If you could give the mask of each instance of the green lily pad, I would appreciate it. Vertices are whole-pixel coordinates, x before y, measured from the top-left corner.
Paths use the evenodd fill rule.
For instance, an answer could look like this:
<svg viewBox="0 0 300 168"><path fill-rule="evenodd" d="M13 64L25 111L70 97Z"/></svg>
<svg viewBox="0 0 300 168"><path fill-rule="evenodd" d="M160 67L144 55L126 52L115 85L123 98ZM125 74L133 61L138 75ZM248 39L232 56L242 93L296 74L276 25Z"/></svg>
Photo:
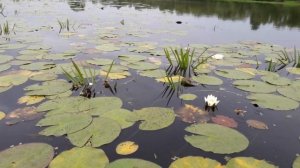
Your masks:
<svg viewBox="0 0 300 168"><path fill-rule="evenodd" d="M14 72L7 75L1 76L0 77L0 87L7 87L11 85L15 86L20 85L24 83L28 80L28 77L17 72L15 74Z"/></svg>
<svg viewBox="0 0 300 168"><path fill-rule="evenodd" d="M121 49L121 48L113 44L109 43L105 44L104 44L94 47L98 50L102 50L100 51L108 52L117 51Z"/></svg>
<svg viewBox="0 0 300 168"><path fill-rule="evenodd" d="M104 114L100 116L102 117L109 118L117 122L118 122L118 123L121 127L123 129L127 128L133 125L136 122L127 121L131 118L134 117L134 113L128 110L124 109L115 109L110 111L104 113Z"/></svg>
<svg viewBox="0 0 300 168"><path fill-rule="evenodd" d="M234 79L241 79L239 80L246 79L250 79L254 77L254 75L244 72L238 70L228 69L218 69L220 70L216 70L215 73L220 76L227 78Z"/></svg>
<svg viewBox="0 0 300 168"><path fill-rule="evenodd" d="M140 55L120 55L118 58L121 60L132 63L143 61L147 59L147 57Z"/></svg>
<svg viewBox="0 0 300 168"><path fill-rule="evenodd" d="M113 65L110 71L110 73L121 73L125 71L128 71L128 68L122 65ZM106 66L102 66L101 70L108 72L109 68L110 70L110 65L104 65Z"/></svg>
<svg viewBox="0 0 300 168"><path fill-rule="evenodd" d="M87 63L95 65L103 66L104 65L109 65L110 66L113 60L112 59L98 58L94 58L91 60L87 60Z"/></svg>
<svg viewBox="0 0 300 168"><path fill-rule="evenodd" d="M299 103L293 100L282 96L271 94L252 94L246 97L251 100L252 100L252 104L256 104L260 107L263 108L267 108L275 110L290 110L295 109L299 107Z"/></svg>
<svg viewBox="0 0 300 168"><path fill-rule="evenodd" d="M178 97L181 99L186 100L193 100L197 98L197 95L193 94L182 94Z"/></svg>
<svg viewBox="0 0 300 168"><path fill-rule="evenodd" d="M274 92L276 91L276 87L273 85L268 84L264 82L252 80L236 80L238 81L234 81L233 84L237 88L245 91L259 93L269 93Z"/></svg>
<svg viewBox="0 0 300 168"><path fill-rule="evenodd" d="M154 70L159 68L159 65L157 65L152 63L144 62L137 62L135 63L131 63L127 65L128 67L136 70L146 71L147 70Z"/></svg>
<svg viewBox="0 0 300 168"><path fill-rule="evenodd" d="M211 159L198 156L188 156L186 157L180 158L171 163L172 164L168 167L171 168L222 168L222 165L218 161Z"/></svg>
<svg viewBox="0 0 300 168"><path fill-rule="evenodd" d="M56 54L45 54L43 57L43 59L52 60L64 60L69 59L75 57L75 53L58 53Z"/></svg>
<svg viewBox="0 0 300 168"><path fill-rule="evenodd" d="M14 58L12 56L8 55L0 55L0 64L5 63L12 60Z"/></svg>
<svg viewBox="0 0 300 168"><path fill-rule="evenodd" d="M183 138L193 146L202 150L219 154L229 154L239 152L245 150L249 144L249 142L247 138L242 134L235 130L227 127L216 124L195 124L190 126L185 129L186 131L195 134L193 135L187 135Z"/></svg>
<svg viewBox="0 0 300 168"><path fill-rule="evenodd" d="M156 69L154 70L142 71L141 70L140 75L143 76L154 78L161 78L165 77L166 73L165 70L160 69Z"/></svg>
<svg viewBox="0 0 300 168"><path fill-rule="evenodd" d="M289 67L285 69L287 70L287 71L292 74L300 75L300 68Z"/></svg>
<svg viewBox="0 0 300 168"><path fill-rule="evenodd" d="M230 159L226 165L226 168L249 168L247 167L256 168L278 168L278 167L271 164L264 160L258 160L254 158L250 157L237 157Z"/></svg>
<svg viewBox="0 0 300 168"><path fill-rule="evenodd" d="M125 158L123 159L119 159L112 162L108 165L107 164L106 168L160 168L162 167L152 162L141 159L131 158Z"/></svg>
<svg viewBox="0 0 300 168"><path fill-rule="evenodd" d="M40 85L36 84L25 87L24 89L26 92L27 90L26 95L45 96L55 95L58 94L63 93L71 89L72 85L73 84L66 82L68 81L62 80L51 80L53 81L48 81L44 82Z"/></svg>
<svg viewBox="0 0 300 168"><path fill-rule="evenodd" d="M46 168L52 159L54 155L54 151L53 147L47 144L43 143L27 143L29 144L25 144L6 149L6 150L0 152L0 167L3 168Z"/></svg>
<svg viewBox="0 0 300 168"><path fill-rule="evenodd" d="M261 77L262 80L266 82L271 84L276 85L282 86L289 85L291 84L291 80L287 78L283 77L270 75L266 75L266 76Z"/></svg>
<svg viewBox="0 0 300 168"><path fill-rule="evenodd" d="M23 65L31 63L31 61L21 60L14 60L9 63L12 65Z"/></svg>
<svg viewBox="0 0 300 168"><path fill-rule="evenodd" d="M137 121L141 121L140 126L139 124L139 129L144 130L157 130L170 126L175 120L175 115L173 110L169 108L155 107L150 107L146 108L143 108L139 110L134 110L134 112L135 116L130 119L127 120L136 122Z"/></svg>
<svg viewBox="0 0 300 168"><path fill-rule="evenodd" d="M57 77L57 75L52 73L43 73L35 75L34 75L30 77L31 80L38 81L46 81L55 80Z"/></svg>
<svg viewBox="0 0 300 168"><path fill-rule="evenodd" d="M3 86L5 87L0 86L0 93L5 92L9 90L14 86L11 85L9 86Z"/></svg>
<svg viewBox="0 0 300 168"><path fill-rule="evenodd" d="M300 101L300 86L298 87L291 85L289 86L287 86L279 88L277 90L280 94L287 97L297 101Z"/></svg>
<svg viewBox="0 0 300 168"><path fill-rule="evenodd" d="M47 117L39 121L36 125L39 126L49 126L39 133L39 134L47 136L51 136L52 135L57 136L61 136L65 134L70 134L78 131L83 129L89 125L92 121L92 117L90 115L84 114L78 114L66 113L64 114L47 116Z"/></svg>
<svg viewBox="0 0 300 168"><path fill-rule="evenodd" d="M49 168L105 168L105 167L109 162L108 158L103 150L90 147L84 147L80 148L76 147L69 150L65 151L61 153L50 162Z"/></svg>
<svg viewBox="0 0 300 168"><path fill-rule="evenodd" d="M68 138L73 145L80 147L84 146L89 143L89 146L96 147L102 146L102 145L110 143L116 139L119 135L121 131L121 128L117 122L113 120L106 118L102 117L100 118L94 118L91 124L87 127L81 130L74 133L68 134Z"/></svg>
<svg viewBox="0 0 300 168"><path fill-rule="evenodd" d="M293 163L292 168L300 168L300 156L297 156Z"/></svg>
<svg viewBox="0 0 300 168"><path fill-rule="evenodd" d="M6 114L5 113L0 111L0 119L1 121L4 117L5 119Z"/></svg>
<svg viewBox="0 0 300 168"><path fill-rule="evenodd" d="M223 81L220 79L216 77L205 75L200 75L192 77L192 80L196 81L198 83L208 85L219 85L223 84Z"/></svg>
<svg viewBox="0 0 300 168"><path fill-rule="evenodd" d="M21 69L28 70L44 70L54 68L56 65L52 62L36 62L32 63L25 65L20 66Z"/></svg>
<svg viewBox="0 0 300 168"><path fill-rule="evenodd" d="M11 68L11 65L7 64L4 64L0 65L0 72L6 71L7 70Z"/></svg>

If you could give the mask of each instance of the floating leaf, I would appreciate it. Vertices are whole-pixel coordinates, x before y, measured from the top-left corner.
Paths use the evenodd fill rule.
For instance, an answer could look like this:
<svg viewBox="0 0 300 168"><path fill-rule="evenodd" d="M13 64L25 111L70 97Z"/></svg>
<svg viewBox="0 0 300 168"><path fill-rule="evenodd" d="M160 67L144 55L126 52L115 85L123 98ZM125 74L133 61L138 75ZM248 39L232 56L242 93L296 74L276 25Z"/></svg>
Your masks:
<svg viewBox="0 0 300 168"><path fill-rule="evenodd" d="M133 121L141 121L140 126L139 124L139 129L144 130L156 130L164 128L169 126L174 122L175 118L175 116L173 110L169 108L153 107L149 107L147 108L143 108L139 110L134 110L135 117L134 117L128 120Z"/></svg>
<svg viewBox="0 0 300 168"><path fill-rule="evenodd" d="M278 85L283 86L291 84L291 80L287 78L278 76L271 75L268 75L261 77L262 80L266 82L274 85Z"/></svg>
<svg viewBox="0 0 300 168"><path fill-rule="evenodd" d="M215 124L195 124L190 126L185 129L188 132L195 134L196 135L187 135L183 138L193 146L197 148L201 149L205 151L208 151L219 154L229 154L238 152L242 151L246 149L249 143L248 139L242 134L235 130L230 128Z"/></svg>
<svg viewBox="0 0 300 168"><path fill-rule="evenodd" d="M287 86L280 88L278 88L277 91L282 95L297 101L300 101L300 85L299 87L292 85L288 86Z"/></svg>
<svg viewBox="0 0 300 168"><path fill-rule="evenodd" d="M0 111L0 119L1 121L4 117L5 119L6 114L4 112Z"/></svg>
<svg viewBox="0 0 300 168"><path fill-rule="evenodd" d="M189 156L181 158L180 158L170 164L169 168L225 168L218 161L211 159L198 156Z"/></svg>
<svg viewBox="0 0 300 168"><path fill-rule="evenodd" d="M159 68L159 65L153 64L154 63L142 62L134 62L136 63L131 63L127 65L128 67L136 70L146 71L147 70L154 70Z"/></svg>
<svg viewBox="0 0 300 168"><path fill-rule="evenodd" d="M19 108L11 112L6 115L6 119L10 120L5 123L8 125L12 125L20 122L23 121L33 120L37 118L42 116L42 113L38 113L36 112L36 108L32 106L33 107L29 107Z"/></svg>
<svg viewBox="0 0 300 168"><path fill-rule="evenodd" d="M248 73L242 71L230 69L219 69L215 71L216 74L223 77L233 79L250 79L254 77L255 76Z"/></svg>
<svg viewBox="0 0 300 168"><path fill-rule="evenodd" d="M277 166L275 166L269 163L264 160L258 160L254 158L250 157L236 157L231 159L230 159L226 165L226 168L250 168L248 167L255 168L277 168Z"/></svg>
<svg viewBox="0 0 300 168"><path fill-rule="evenodd" d="M24 96L18 99L18 104L22 104L26 103L26 105L30 105L38 103L44 100L46 98L43 96Z"/></svg>
<svg viewBox="0 0 300 168"><path fill-rule="evenodd" d="M269 93L274 92L276 91L276 87L272 85L268 84L264 82L252 80L236 80L238 81L234 81L233 84L237 88L246 91L260 93Z"/></svg>
<svg viewBox="0 0 300 168"><path fill-rule="evenodd" d="M98 58L94 58L91 60L87 60L87 63L95 65L103 66L104 65L111 65L111 64L113 60L112 59Z"/></svg>
<svg viewBox="0 0 300 168"><path fill-rule="evenodd" d="M27 90L26 95L37 96L47 96L59 94L63 93L71 89L72 85L73 84L66 82L68 81L62 80L54 80L52 81L48 81L44 82L40 85L36 84L25 87L24 90Z"/></svg>
<svg viewBox="0 0 300 168"><path fill-rule="evenodd" d="M132 141L127 141L123 142L117 145L116 149L116 153L122 155L128 155L133 153L137 151L139 146L134 142Z"/></svg>
<svg viewBox="0 0 300 168"><path fill-rule="evenodd" d="M178 97L181 99L186 100L195 100L197 97L197 95L191 94L182 94Z"/></svg>
<svg viewBox="0 0 300 168"><path fill-rule="evenodd" d="M0 58L0 64L5 63L13 59L13 56L5 55L0 55L1 60Z"/></svg>
<svg viewBox="0 0 300 168"><path fill-rule="evenodd" d="M130 158L126 159L127 158L123 159L119 159L112 162L104 168L160 168L162 167L152 162L141 159Z"/></svg>
<svg viewBox="0 0 300 168"><path fill-rule="evenodd" d="M37 74L30 77L31 80L38 81L46 81L55 80L57 77L57 75L52 73L40 73L42 74Z"/></svg>
<svg viewBox="0 0 300 168"><path fill-rule="evenodd" d="M169 82L168 78L172 78L169 80L171 80L175 83L181 82L183 78L182 76L177 75L175 76L169 77L165 77L157 79L156 80L160 82L169 83Z"/></svg>
<svg viewBox="0 0 300 168"><path fill-rule="evenodd" d="M208 116L208 112L201 109L192 105L186 104L185 103L184 107L183 107L176 111L176 114L181 118L183 122L192 123L205 123L210 120L210 117Z"/></svg>
<svg viewBox="0 0 300 168"><path fill-rule="evenodd" d="M28 70L42 70L54 68L56 65L52 62L36 62L32 63L25 65L20 66L21 69Z"/></svg>
<svg viewBox="0 0 300 168"><path fill-rule="evenodd" d="M47 144L43 143L29 143L10 148L0 152L0 167L3 168L46 168L52 159L54 155L54 151L53 147Z"/></svg>
<svg viewBox="0 0 300 168"><path fill-rule="evenodd" d="M140 75L143 76L155 78L161 78L165 77L166 73L165 70L159 69L157 69L155 70L142 71L141 70Z"/></svg>
<svg viewBox="0 0 300 168"><path fill-rule="evenodd" d="M290 67L286 68L286 70L290 73L298 75L300 75L300 68Z"/></svg>
<svg viewBox="0 0 300 168"><path fill-rule="evenodd" d="M260 107L263 108L267 108L275 110L290 110L295 109L299 107L299 103L293 100L282 96L271 94L252 94L246 97L251 100L252 100L252 104L256 104Z"/></svg>
<svg viewBox="0 0 300 168"><path fill-rule="evenodd" d="M48 116L37 123L37 126L49 126L39 133L39 134L47 136L53 135L56 136L61 136L65 134L68 134L76 132L86 127L92 122L92 118L90 115L84 114L78 114L66 113L64 114Z"/></svg>
<svg viewBox="0 0 300 168"><path fill-rule="evenodd" d="M119 59L125 61L132 63L143 61L147 59L147 57L140 55L121 55L120 54Z"/></svg>
<svg viewBox="0 0 300 168"><path fill-rule="evenodd" d="M124 72L120 72L114 73L115 72L110 72L108 75L108 78L112 80L117 79L124 79L131 75L128 71L122 71ZM103 71L100 71L100 75L104 77L105 77L107 76L107 72Z"/></svg>
<svg viewBox="0 0 300 168"><path fill-rule="evenodd" d="M236 128L238 125L238 123L233 119L229 117L221 115L216 115L216 116L211 118L214 123L224 126L232 128Z"/></svg>
<svg viewBox="0 0 300 168"><path fill-rule="evenodd" d="M91 124L87 127L79 131L72 133L68 133L68 138L72 144L76 146L81 147L87 144L88 144L93 147L98 147L111 142L116 139L119 135L121 131L121 129L118 123L113 120L107 118L101 117L99 118L94 118Z"/></svg>
<svg viewBox="0 0 300 168"><path fill-rule="evenodd" d="M292 168L300 168L300 156L297 156L294 161L293 164Z"/></svg>
<svg viewBox="0 0 300 168"><path fill-rule="evenodd" d="M128 110L124 109L113 109L113 110L106 112L102 115L100 116L102 117L109 118L117 122L118 122L118 123L121 127L123 129L127 128L133 125L136 122L127 121L131 118L134 117L134 113Z"/></svg>
<svg viewBox="0 0 300 168"><path fill-rule="evenodd" d="M121 49L121 48L111 43L112 44L108 43L106 44L104 44L97 46L96 47L97 50L100 50L104 52L108 52L117 51Z"/></svg>
<svg viewBox="0 0 300 168"><path fill-rule="evenodd" d="M7 64L4 64L0 65L0 72L6 71L7 70L11 68L11 65Z"/></svg>
<svg viewBox="0 0 300 168"><path fill-rule="evenodd" d="M251 127L258 129L265 129L263 130L268 129L268 126L263 122L256 120L247 120L246 122L250 128Z"/></svg>
<svg viewBox="0 0 300 168"><path fill-rule="evenodd" d="M200 75L192 77L192 80L196 81L198 83L206 85L219 85L223 84L223 81L220 79L212 76L204 75Z"/></svg>
<svg viewBox="0 0 300 168"><path fill-rule="evenodd" d="M76 147L69 150L65 151L61 153L50 162L49 168L105 168L105 167L109 162L108 158L103 150L90 147L84 147L80 148Z"/></svg>

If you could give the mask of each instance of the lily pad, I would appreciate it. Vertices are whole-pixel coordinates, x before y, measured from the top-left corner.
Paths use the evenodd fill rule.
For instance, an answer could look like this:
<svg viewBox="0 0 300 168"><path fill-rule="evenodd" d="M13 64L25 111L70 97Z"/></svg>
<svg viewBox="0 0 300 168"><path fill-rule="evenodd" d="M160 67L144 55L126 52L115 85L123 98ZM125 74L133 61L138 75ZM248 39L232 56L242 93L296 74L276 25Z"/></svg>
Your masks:
<svg viewBox="0 0 300 168"><path fill-rule="evenodd" d="M48 81L44 82L40 85L36 84L25 87L24 89L26 92L27 90L26 95L37 96L47 96L54 95L58 94L63 93L71 89L72 85L73 84L66 82L68 81L62 80L51 80L53 81Z"/></svg>
<svg viewBox="0 0 300 168"><path fill-rule="evenodd" d="M44 70L54 68L56 65L52 62L35 62L33 63L32 63L25 65L20 66L21 69L28 70L33 70L31 71L38 70Z"/></svg>
<svg viewBox="0 0 300 168"><path fill-rule="evenodd" d="M300 156L297 156L293 163L293 164L292 168L300 168Z"/></svg>
<svg viewBox="0 0 300 168"><path fill-rule="evenodd" d="M44 100L46 98L43 96L24 96L18 99L18 104L23 104L30 105L38 103Z"/></svg>
<svg viewBox="0 0 300 168"><path fill-rule="evenodd" d="M157 65L152 63L144 62L137 62L135 63L131 63L127 65L128 67L136 70L146 71L147 70L154 70L159 68L159 65Z"/></svg>
<svg viewBox="0 0 300 168"><path fill-rule="evenodd" d="M132 63L133 63L146 60L147 58L147 57L140 55L120 55L118 58L121 60L126 61Z"/></svg>
<svg viewBox="0 0 300 168"><path fill-rule="evenodd" d="M258 129L264 130L268 129L268 126L263 122L256 120L247 120L246 122L250 128L251 127Z"/></svg>
<svg viewBox="0 0 300 168"><path fill-rule="evenodd" d="M65 151L61 153L50 162L49 168L105 168L105 167L109 162L108 158L103 150L90 147L84 147L80 148L76 147L69 150Z"/></svg>
<svg viewBox="0 0 300 168"><path fill-rule="evenodd" d="M5 123L8 125L11 125L16 124L20 122L25 121L32 120L42 116L42 113L37 113L36 111L36 107L32 106L33 107L27 107L15 109L15 110L11 112L6 115L6 119L9 120Z"/></svg>
<svg viewBox="0 0 300 168"><path fill-rule="evenodd" d="M140 126L139 124L139 129L144 130L157 130L170 126L175 120L175 115L173 110L169 108L155 107L150 107L146 108L143 108L139 110L134 110L135 115L136 116L128 120L131 121L141 121Z"/></svg>
<svg viewBox="0 0 300 168"><path fill-rule="evenodd" d="M102 115L100 116L102 117L109 118L117 122L118 122L118 123L121 127L123 129L127 128L133 125L136 122L127 121L131 118L134 117L134 113L128 110L124 109L113 109L113 110L106 112Z"/></svg>
<svg viewBox="0 0 300 168"><path fill-rule="evenodd" d="M195 100L197 97L197 95L193 94L182 94L178 97L183 100Z"/></svg>
<svg viewBox="0 0 300 168"><path fill-rule="evenodd" d="M141 159L130 158L130 159L124 158L126 159L119 159L112 162L108 165L107 164L106 168L160 168L162 167L152 162Z"/></svg>
<svg viewBox="0 0 300 168"><path fill-rule="evenodd" d="M270 75L266 75L266 76L261 77L262 80L266 82L271 84L276 85L282 86L289 85L291 84L291 80L287 78L283 77Z"/></svg>
<svg viewBox="0 0 300 168"><path fill-rule="evenodd" d="M216 77L205 75L200 75L192 77L192 80L196 81L198 83L208 85L219 85L223 84L223 81L220 79Z"/></svg>
<svg viewBox="0 0 300 168"><path fill-rule="evenodd" d="M141 71L140 74L142 76L150 77L155 78L161 78L165 77L166 73L165 70L159 69L154 69L156 70Z"/></svg>
<svg viewBox="0 0 300 168"><path fill-rule="evenodd" d="M7 70L11 68L11 65L7 64L4 64L0 65L0 72L6 71Z"/></svg>
<svg viewBox="0 0 300 168"><path fill-rule="evenodd" d="M0 64L5 63L13 59L13 56L7 55L0 55L1 60L0 58Z"/></svg>
<svg viewBox="0 0 300 168"><path fill-rule="evenodd" d="M52 73L39 73L41 74L37 74L30 77L31 80L38 81L46 81L55 80L57 77L57 75Z"/></svg>
<svg viewBox="0 0 300 168"><path fill-rule="evenodd" d="M5 119L6 114L4 112L0 111L0 119L1 121L4 117Z"/></svg>
<svg viewBox="0 0 300 168"><path fill-rule="evenodd" d="M89 146L96 147L102 146L102 145L110 143L118 137L121 131L121 128L117 122L107 118L101 117L99 118L94 118L91 124L87 127L79 131L72 133L68 133L68 138L73 145L80 147L84 146L89 143Z"/></svg>
<svg viewBox="0 0 300 168"><path fill-rule="evenodd" d="M54 151L53 147L47 144L43 143L29 143L10 148L0 152L0 167L3 168L46 168L52 159L54 155Z"/></svg>
<svg viewBox="0 0 300 168"><path fill-rule="evenodd" d="M121 49L121 48L113 44L109 43L105 44L104 44L97 46L96 47L97 50L100 50L104 52L108 52L117 51Z"/></svg>
<svg viewBox="0 0 300 168"><path fill-rule="evenodd" d="M289 67L285 69L287 70L287 71L292 74L300 75L300 68Z"/></svg>
<svg viewBox="0 0 300 168"><path fill-rule="evenodd" d="M297 101L300 101L300 85L299 87L292 85L288 86L287 86L280 88L278 88L277 91L282 95Z"/></svg>
<svg viewBox="0 0 300 168"><path fill-rule="evenodd" d="M39 134L47 136L51 136L52 135L57 136L61 136L65 134L69 134L74 133L85 128L86 127L92 122L92 118L90 115L84 114L78 114L66 113L64 114L48 116L40 121L35 125L40 126L49 126L39 133Z"/></svg>
<svg viewBox="0 0 300 168"><path fill-rule="evenodd" d="M178 117L180 117L183 122L192 123L205 123L210 120L210 118L207 111L201 109L192 105L186 104L185 103L184 107L183 107L176 111L176 115L177 113Z"/></svg>
<svg viewBox="0 0 300 168"><path fill-rule="evenodd" d="M255 76L248 73L242 71L230 69L219 69L215 71L216 74L223 77L233 79L241 79L239 80L246 79L250 79L254 77Z"/></svg>
<svg viewBox="0 0 300 168"><path fill-rule="evenodd" d="M223 168L223 166L218 161L211 159L198 156L188 156L186 157L180 158L170 164L169 168Z"/></svg>
<svg viewBox="0 0 300 168"><path fill-rule="evenodd" d="M219 154L229 154L239 152L245 150L249 144L248 140L244 135L233 129L219 125L215 124L195 124L190 126L185 129L186 131L191 133L195 135L187 135L183 138L193 146L202 150L211 152Z"/></svg>
<svg viewBox="0 0 300 168"><path fill-rule="evenodd" d="M252 94L246 97L251 100L252 100L252 104L256 104L260 107L263 108L267 108L275 110L290 110L295 109L299 107L299 103L293 100L282 96L271 94Z"/></svg>
<svg viewBox="0 0 300 168"><path fill-rule="evenodd" d="M226 168L249 168L247 167L256 168L276 168L278 167L271 164L264 160L258 160L254 158L250 157L236 157L231 159L230 159L226 165Z"/></svg>
<svg viewBox="0 0 300 168"><path fill-rule="evenodd" d="M117 145L116 149L116 153L122 155L128 155L133 153L137 151L139 146L134 142L132 141L127 141L123 142Z"/></svg>
<svg viewBox="0 0 300 168"><path fill-rule="evenodd" d="M269 93L274 92L276 91L276 87L272 85L268 84L264 82L252 80L236 80L238 81L234 81L233 84L237 88L245 91L259 93Z"/></svg>
<svg viewBox="0 0 300 168"><path fill-rule="evenodd" d="M226 127L235 128L238 126L238 123L232 118L225 116L221 115L217 115L214 117L212 117L212 121L215 123Z"/></svg>
<svg viewBox="0 0 300 168"><path fill-rule="evenodd" d="M112 59L98 58L94 58L91 60L87 60L87 63L95 65L103 66L104 65L111 65L111 64L113 60Z"/></svg>

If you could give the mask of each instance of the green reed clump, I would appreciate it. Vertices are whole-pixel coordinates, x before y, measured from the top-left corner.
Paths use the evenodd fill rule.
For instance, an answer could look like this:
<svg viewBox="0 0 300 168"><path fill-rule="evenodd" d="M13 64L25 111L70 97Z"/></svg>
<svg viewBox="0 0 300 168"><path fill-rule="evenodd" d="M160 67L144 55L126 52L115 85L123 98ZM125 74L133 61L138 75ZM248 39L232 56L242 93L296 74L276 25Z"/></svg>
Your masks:
<svg viewBox="0 0 300 168"><path fill-rule="evenodd" d="M60 28L59 32L60 32L65 29L68 31L70 31L70 28L74 26L74 23L72 26L71 24L69 20L70 19L66 19L66 21L62 21L58 19L58 21L57 19Z"/></svg>
<svg viewBox="0 0 300 168"><path fill-rule="evenodd" d="M4 22L2 26L0 23L0 35L9 35L10 34L10 30L8 21L5 22L5 24Z"/></svg>
<svg viewBox="0 0 300 168"><path fill-rule="evenodd" d="M72 65L73 63L73 69L72 67L71 72L66 71L63 67L62 69L63 71L65 76L72 82L74 89L79 88L83 86L86 86L95 84L96 78L96 74L94 69L93 73L92 71L89 67L88 71L88 73L86 69L82 68L82 71L79 67L71 58Z"/></svg>

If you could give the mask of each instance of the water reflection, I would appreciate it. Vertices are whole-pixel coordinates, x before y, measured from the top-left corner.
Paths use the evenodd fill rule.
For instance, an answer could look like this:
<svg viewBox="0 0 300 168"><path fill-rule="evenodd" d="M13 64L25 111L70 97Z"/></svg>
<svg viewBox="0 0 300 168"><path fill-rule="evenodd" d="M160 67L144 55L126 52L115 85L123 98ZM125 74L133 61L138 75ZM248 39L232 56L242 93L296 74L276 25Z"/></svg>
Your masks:
<svg viewBox="0 0 300 168"><path fill-rule="evenodd" d="M85 7L85 2L86 4L85 0L68 0L68 3L71 9L76 12L80 11L84 11Z"/></svg>
<svg viewBox="0 0 300 168"><path fill-rule="evenodd" d="M191 0L187 1L183 0L92 0L92 4L102 3L102 4L115 6L119 8L125 5L133 7L137 9L146 8L158 8L159 10L174 13L181 15L186 14L191 14L198 17L203 16L215 16L223 20L244 20L249 19L251 26L251 30L258 30L261 25L268 24L272 24L278 28L286 26L290 28L300 28L300 20L297 18L300 14L300 6L289 6L270 4L238 3L240 2L228 2L205 0ZM84 5L84 1L75 1L78 3L71 3L73 6L71 7L74 11L74 4L81 4L78 2L83 2L82 4Z"/></svg>

